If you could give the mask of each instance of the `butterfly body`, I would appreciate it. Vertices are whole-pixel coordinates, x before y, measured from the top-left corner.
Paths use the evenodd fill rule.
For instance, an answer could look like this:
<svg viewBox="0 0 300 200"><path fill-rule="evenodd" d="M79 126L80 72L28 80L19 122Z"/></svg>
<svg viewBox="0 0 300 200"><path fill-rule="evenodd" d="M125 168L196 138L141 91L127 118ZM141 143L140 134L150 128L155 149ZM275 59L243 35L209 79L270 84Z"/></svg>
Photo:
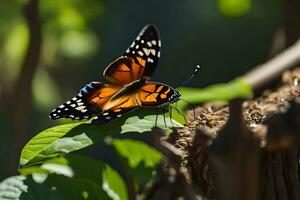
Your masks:
<svg viewBox="0 0 300 200"><path fill-rule="evenodd" d="M77 95L70 100L53 110L50 114L50 119L57 119L63 117L79 120L84 119L89 119L95 116L94 122L101 123L106 122L123 115L123 114L141 107L158 107L175 102L179 100L180 94L174 88L162 83L149 81L156 67L160 54L160 42L158 32L154 26L148 24L140 33L135 40L125 52L123 56L120 57L113 62L104 70L103 75L107 83L96 82L92 82L84 86Z"/></svg>

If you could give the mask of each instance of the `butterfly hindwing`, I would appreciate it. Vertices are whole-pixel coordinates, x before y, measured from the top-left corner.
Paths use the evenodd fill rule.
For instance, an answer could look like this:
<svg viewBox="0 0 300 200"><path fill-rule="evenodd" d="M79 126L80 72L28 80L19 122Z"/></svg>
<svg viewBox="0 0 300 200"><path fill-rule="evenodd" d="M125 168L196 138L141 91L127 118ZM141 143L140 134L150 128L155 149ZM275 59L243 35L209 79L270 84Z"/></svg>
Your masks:
<svg viewBox="0 0 300 200"><path fill-rule="evenodd" d="M79 93L74 97L65 103L61 105L52 111L49 116L52 119L57 119L62 117L74 119L78 120L85 119L89 119L97 114L101 113L105 103L120 89L113 86L109 86L105 84L98 82L91 82L81 89Z"/></svg>
<svg viewBox="0 0 300 200"><path fill-rule="evenodd" d="M109 121L115 118L121 117L122 115L139 107L158 107L170 103L177 101L180 95L176 90L169 86L165 84L156 82L141 81L139 82L135 82L135 84L132 84L121 90L108 101L105 105L101 114L100 114L92 121L95 123L104 123ZM143 85L139 87L139 83L143 83Z"/></svg>
<svg viewBox="0 0 300 200"><path fill-rule="evenodd" d="M97 116L93 121L93 123L97 123L99 124L110 121L110 120L121 117L124 114L137 108L138 108L138 104L136 100L135 96L129 95L124 95L124 96L117 98L114 100L110 100L110 101L106 103L105 107L103 109L102 113Z"/></svg>
<svg viewBox="0 0 300 200"><path fill-rule="evenodd" d="M119 58L108 66L105 70L103 74L106 79L110 84L121 85L125 85L133 81L146 78L149 79L153 73L155 69L159 59L160 55L160 48L161 44L158 33L156 29L153 25L149 25L144 28L130 46L125 52L122 57Z"/></svg>

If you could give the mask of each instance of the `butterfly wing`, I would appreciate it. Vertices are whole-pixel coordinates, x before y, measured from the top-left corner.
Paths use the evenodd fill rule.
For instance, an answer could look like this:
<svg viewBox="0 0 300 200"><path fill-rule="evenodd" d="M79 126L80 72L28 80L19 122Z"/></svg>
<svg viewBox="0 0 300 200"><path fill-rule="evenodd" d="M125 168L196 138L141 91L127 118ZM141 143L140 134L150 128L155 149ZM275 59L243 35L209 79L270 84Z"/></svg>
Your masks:
<svg viewBox="0 0 300 200"><path fill-rule="evenodd" d="M101 114L97 116L93 122L98 123L104 123L109 121L115 118L120 117L124 114L135 109L139 107L157 107L162 106L169 103L172 103L179 100L180 94L174 89L169 86L162 83L154 82L145 82L141 87L137 81L137 84L133 84L121 90L110 99L105 105ZM127 92L130 91L131 93Z"/></svg>
<svg viewBox="0 0 300 200"><path fill-rule="evenodd" d="M156 82L146 82L145 85L140 88L136 95L136 98L139 103L140 106L147 107L155 107L162 106L166 104L173 103L179 100L180 95L176 90L169 86L165 84Z"/></svg>
<svg viewBox="0 0 300 200"><path fill-rule="evenodd" d="M139 106L136 100L134 95L125 95L123 96L118 98L110 101L106 103L105 107L103 109L102 113L96 117L93 121L94 123L101 124L109 121L113 119L121 117L124 114L135 109Z"/></svg>
<svg viewBox="0 0 300 200"><path fill-rule="evenodd" d="M156 28L152 25L147 25L149 26L145 26L130 46L125 52L122 57L119 58L108 66L105 70L103 74L105 78L110 84L119 85L123 86L136 80L143 79L149 79L153 73L157 65L160 55L160 48L161 44L158 32Z"/></svg>
<svg viewBox="0 0 300 200"><path fill-rule="evenodd" d="M93 121L101 122L105 122L120 116L125 113L135 109L140 106L160 106L166 103L171 103L178 94L174 89L164 84L152 82L146 82L145 85L136 86L136 84L128 84L134 82L141 83L147 80L149 80L155 69L160 56L160 41L157 29L152 24L144 27L137 37L123 55L107 67L103 74L105 78L110 85L106 85L98 82L93 82L84 87L77 96L74 97L69 101L55 109L50 114L50 118L55 119L62 117L80 120L84 118L88 119L96 115L98 117ZM124 89L124 85L128 85Z"/></svg>
<svg viewBox="0 0 300 200"><path fill-rule="evenodd" d="M79 94L78 94L70 100L63 104L58 107L51 112L49 116L52 119L56 119L64 117L65 118L69 118L78 120L85 119L89 119L97 114L101 113L103 109L106 102L108 102L111 97L121 89L115 86L108 85L98 82L92 82L80 90Z"/></svg>

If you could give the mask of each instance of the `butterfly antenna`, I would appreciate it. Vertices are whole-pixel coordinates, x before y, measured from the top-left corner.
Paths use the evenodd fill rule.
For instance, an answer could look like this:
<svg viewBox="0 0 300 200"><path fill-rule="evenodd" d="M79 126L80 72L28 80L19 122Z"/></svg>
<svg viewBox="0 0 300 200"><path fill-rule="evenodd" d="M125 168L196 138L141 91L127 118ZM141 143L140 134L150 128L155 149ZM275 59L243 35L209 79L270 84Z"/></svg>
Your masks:
<svg viewBox="0 0 300 200"><path fill-rule="evenodd" d="M192 79L196 76L200 69L200 65L197 65L192 75L180 85L183 85L181 86L185 85Z"/></svg>

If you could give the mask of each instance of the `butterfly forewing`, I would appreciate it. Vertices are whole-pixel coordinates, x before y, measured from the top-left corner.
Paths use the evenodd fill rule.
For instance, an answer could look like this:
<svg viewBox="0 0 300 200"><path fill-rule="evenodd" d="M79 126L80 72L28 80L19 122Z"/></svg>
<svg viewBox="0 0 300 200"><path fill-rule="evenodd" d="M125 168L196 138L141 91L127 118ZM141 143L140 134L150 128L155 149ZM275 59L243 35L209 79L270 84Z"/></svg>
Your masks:
<svg viewBox="0 0 300 200"><path fill-rule="evenodd" d="M139 79L149 79L152 75L155 69L159 59L160 55L160 41L158 32L153 25L148 25L143 29L130 46L125 52L122 57L119 58L108 66L105 70L103 74L107 81L112 84L119 85L125 85Z"/></svg>
<svg viewBox="0 0 300 200"><path fill-rule="evenodd" d="M157 30L155 26L151 25L149 25L144 27L137 37L132 43L129 48L125 51L124 56L133 57L140 57L145 60L145 71L143 75L144 76L151 77L157 65L160 54L161 43L159 35Z"/></svg>

